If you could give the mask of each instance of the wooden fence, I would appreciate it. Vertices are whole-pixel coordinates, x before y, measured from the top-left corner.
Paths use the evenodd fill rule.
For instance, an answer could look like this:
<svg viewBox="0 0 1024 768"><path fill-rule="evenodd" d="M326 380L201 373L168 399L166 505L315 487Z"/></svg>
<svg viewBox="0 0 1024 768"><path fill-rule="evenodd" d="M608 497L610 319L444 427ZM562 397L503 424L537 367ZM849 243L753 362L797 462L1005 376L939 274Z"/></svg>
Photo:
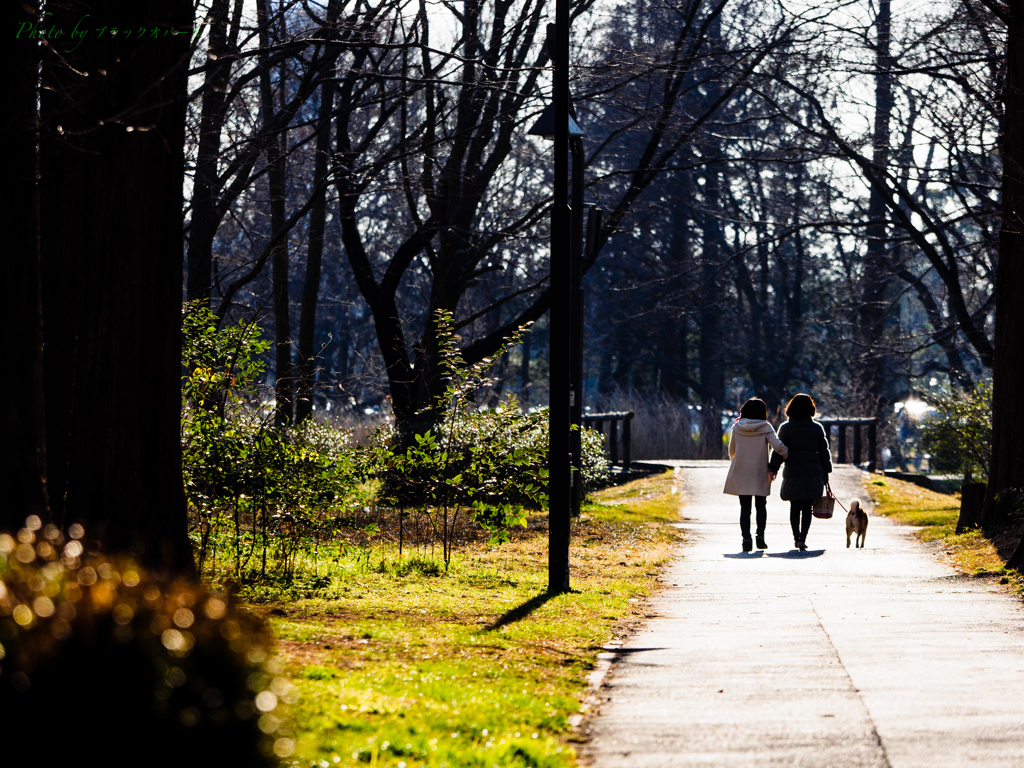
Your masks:
<svg viewBox="0 0 1024 768"><path fill-rule="evenodd" d="M600 432L605 438L605 447L614 466L620 464L620 454L622 459L621 464L623 473L628 473L631 461L631 422L635 414L631 412L592 413L583 415L582 420L582 425ZM608 426L607 434L605 430L606 422Z"/></svg>
<svg viewBox="0 0 1024 768"><path fill-rule="evenodd" d="M875 472L877 458L877 418L822 418L817 420L825 427L831 438L831 431L834 427L837 432L837 463L851 463L859 466L862 462L863 445L862 428L866 427L868 447L867 455L868 471ZM853 429L852 463L847 458L848 453L847 432L848 427Z"/></svg>

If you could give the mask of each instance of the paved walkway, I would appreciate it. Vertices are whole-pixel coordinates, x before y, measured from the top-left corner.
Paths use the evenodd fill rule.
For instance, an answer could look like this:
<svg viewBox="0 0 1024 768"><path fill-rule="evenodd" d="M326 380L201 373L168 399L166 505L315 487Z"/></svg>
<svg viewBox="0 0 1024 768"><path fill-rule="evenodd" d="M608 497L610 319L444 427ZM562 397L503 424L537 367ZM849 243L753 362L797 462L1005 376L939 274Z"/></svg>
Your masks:
<svg viewBox="0 0 1024 768"><path fill-rule="evenodd" d="M953 767L958 766L1024 767L1024 610L1016 599L985 582L957 575L904 528L872 515L864 549L845 548L845 516L812 521L806 554L793 550L786 502L769 497L766 553L741 553L737 499L721 495L728 462L671 462L680 468L684 490L683 526L691 535L680 559L666 569L664 589L651 601L648 625L626 643L601 692L602 705L587 727L592 739L581 751L585 761L599 768L673 766ZM842 467L832 477L833 488L845 505L854 496L865 499L860 471Z"/></svg>

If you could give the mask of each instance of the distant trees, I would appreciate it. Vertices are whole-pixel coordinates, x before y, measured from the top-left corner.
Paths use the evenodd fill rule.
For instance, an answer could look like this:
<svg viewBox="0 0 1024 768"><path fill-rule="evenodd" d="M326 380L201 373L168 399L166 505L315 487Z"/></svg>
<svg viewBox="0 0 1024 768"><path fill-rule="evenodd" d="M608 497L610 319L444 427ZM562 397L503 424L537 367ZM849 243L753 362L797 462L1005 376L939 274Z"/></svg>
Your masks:
<svg viewBox="0 0 1024 768"><path fill-rule="evenodd" d="M548 147L527 136L549 86L544 6L535 0L475 0L445 11L417 0L378 3L211 0L196 17L172 0L142 9L111 0L88 5L91 15L160 28L203 26L202 38L86 39L70 50L20 39L4 53L15 79L5 137L17 151L5 172L15 196L11 246L21 255L5 284L7 317L25 332L9 352L20 378L6 377L4 493L16 502L7 525L34 509L64 524L80 519L112 546L141 546L153 562L184 563L179 464L170 426L176 424L178 282L180 175L184 146L187 296L206 301L222 321L232 315L273 314L274 393L279 423L304 420L327 389L364 406L388 402L402 425L412 426L445 387L433 317L450 311L467 364L489 359L521 323L539 321L523 346L503 356L499 374L527 386L542 375L548 305L546 227L550 195ZM992 373L995 409L991 492L1020 481L1024 457L1013 427L1020 419L1020 333L1018 200L1022 192L1020 12L1004 0L959 0L948 7L908 11L879 1L864 22L843 3L794 15L780 4L695 0L671 4L632 0L601 15L590 1L574 6L573 94L588 153L587 199L607 213L587 258L589 396L620 390L656 392L700 406L705 453L720 451L722 411L755 391L777 409L795 389L819 390L829 409L886 416L893 402L931 379L966 393ZM75 27L81 8L48 2L49 24ZM143 488L159 489L152 516L129 509ZM20 4L19 20L32 22L40 8ZM126 454L153 458L121 465ZM173 542L156 556L154 541Z"/></svg>
<svg viewBox="0 0 1024 768"><path fill-rule="evenodd" d="M591 308L595 305L592 372L597 390L623 387L676 392L698 403L718 355L729 400L757 392L775 402L799 388L818 391L829 410L888 418L894 403L914 391L946 386L969 392L995 363L996 270L1003 167L998 150L1004 143L1002 20L979 0L962 0L949 8L897 13L884 2L870 6L868 17L845 6L820 7L803 19L788 18L788 44L774 49L736 97L694 132L674 169L653 183L631 215L630 232L609 243L609 258L597 266L605 280L591 276ZM753 9L725 8L721 16L723 46L733 48L749 25L744 12L770 19L773 5ZM714 46L702 52L702 71L715 71ZM653 39L651 20L637 39ZM655 12L635 18L661 19Z"/></svg>
<svg viewBox="0 0 1024 768"><path fill-rule="evenodd" d="M307 417L316 363L316 310L325 252L328 271L338 272L341 254L369 312L386 369L393 410L405 421L437 392L430 329L419 344L408 341L407 312L399 295L402 281L415 274L414 294L434 279L427 307L413 314L429 327L433 309L454 308L467 288L502 265L484 258L522 226L517 214L535 222L542 206L488 222L489 230L478 243L474 231L488 187L512 149L514 131L528 116L539 70L532 66L541 49L539 5L499 4L492 41L480 42L486 15L483 7L470 7L455 41L430 40L431 18L425 6L408 14L410 3L387 3L370 8L333 1L317 9L261 2L255 24L259 43L246 49L238 43L243 16L228 17L226 3L215 4L208 60L206 82L200 92L199 145L189 250L189 296L197 299L219 292L217 311L224 316L245 286L259 278L268 260L274 265L273 298L277 339L276 390L279 412L286 419ZM248 135L225 147L228 106L242 110L258 78L261 122L246 118ZM297 253L289 232L307 240L298 337L292 339L289 294ZM222 247L234 231L253 242L251 253ZM253 192L268 202L270 227L253 214ZM299 405L292 411L292 378L299 386ZM290 374L296 350L299 376ZM225 282L220 273L237 275ZM213 248L220 229L220 249Z"/></svg>
<svg viewBox="0 0 1024 768"><path fill-rule="evenodd" d="M803 53L812 76L782 77L800 108L786 114L801 133L820 148L819 168L832 175L833 200L828 217L849 234L836 245L852 279L846 316L855 319L843 335L849 346L857 406L886 423L895 400L904 399L915 377L945 373L951 386L970 391L977 376L992 365L991 329L998 185L994 150L999 131L992 76L996 53L985 48L985 29L970 18L970 3L962 3L946 13L920 14L893 19L889 2L882 1L867 26L855 22L823 36L817 47ZM870 83L873 98L865 105L860 96ZM843 169L857 180L851 184L835 174ZM821 72L828 72L831 83L821 81Z"/></svg>
<svg viewBox="0 0 1024 768"><path fill-rule="evenodd" d="M473 364L493 354L516 327L543 316L548 306L544 241L548 194L548 163L524 133L541 109L547 58L543 6L534 2L474 2L442 24L426 6L397 2L368 9L333 1L322 6L262 4L254 24L217 1L210 7L211 32L199 99L192 114L198 143L189 237L189 296L211 295L221 316L241 297L253 308L272 303L277 331L276 400L283 418L306 418L317 368L326 328L315 319L321 278L355 283L374 331L394 414L405 424L430 405L444 386L437 368L435 311L453 311L465 361ZM606 176L593 189L609 212L598 244L626 228L630 211L687 147L696 130L738 95L764 58L786 38L781 24L762 24L738 40L710 43L727 2L713 0L658 11L664 37L654 47L617 37L606 55L585 62L576 96L581 119L614 127L593 129L591 164ZM297 339L288 297L301 278L302 305ZM575 9L577 29L587 27L589 3ZM299 406L291 406L291 379L299 383ZM242 133L228 137L232 109ZM278 264L268 284L263 269L267 263ZM613 35L611 28L591 27L592 35ZM354 312L348 312L343 335L350 335ZM213 146L222 147L214 173Z"/></svg>
<svg viewBox="0 0 1024 768"><path fill-rule="evenodd" d="M716 3L694 21L707 25L686 42L696 58L686 70L678 96L679 114L673 118L683 143L667 164L651 175L648 189L619 227L632 229L610 240L607 255L597 266L603 279L590 278L603 338L598 342L597 389L605 393L613 387L658 390L701 406L703 452L713 456L721 454L721 412L751 386L777 406L794 378L805 377L808 369L805 323L816 309L806 299L821 273L811 268L821 254L810 245L818 235L807 228L806 209L817 205L818 186L804 166L809 160L781 112L778 73L792 58L791 50L814 40L806 19L787 19L775 8L743 8ZM645 120L637 90L652 100L663 93L660 73L672 70L663 63L630 87L600 98L616 105L602 117L621 115L624 125ZM667 48L684 26L669 8L651 11L623 10L636 22L635 45L643 50L653 38ZM604 159L612 183L634 156L623 146L613 159ZM633 31L625 20L616 20L619 36ZM624 318L611 324L605 308L615 302L612 316ZM637 142L636 134L623 132L629 141Z"/></svg>
<svg viewBox="0 0 1024 768"><path fill-rule="evenodd" d="M875 131L875 155L869 160L827 120L821 122L840 154L852 163L872 191L866 231L869 251L883 238L889 253L883 264L913 298L928 335L911 335L906 326L899 329L907 340L935 348L940 357L929 355L921 374L946 373L951 387L970 394L978 381L992 375L993 434L986 521L1000 524L994 495L1024 478L1024 450L1012 436L1023 418L1019 354L1024 317L1020 313L1020 203L1024 147L1021 143L1021 10L1017 4L988 0L961 0L947 9L903 20L898 42L894 24L890 31L892 51L876 37L875 83L885 82L892 95L893 144L887 160L879 153L880 133ZM876 27L880 32L889 25L881 2ZM808 98L821 116L826 112L823 99ZM879 227L878 200L884 204L884 227Z"/></svg>

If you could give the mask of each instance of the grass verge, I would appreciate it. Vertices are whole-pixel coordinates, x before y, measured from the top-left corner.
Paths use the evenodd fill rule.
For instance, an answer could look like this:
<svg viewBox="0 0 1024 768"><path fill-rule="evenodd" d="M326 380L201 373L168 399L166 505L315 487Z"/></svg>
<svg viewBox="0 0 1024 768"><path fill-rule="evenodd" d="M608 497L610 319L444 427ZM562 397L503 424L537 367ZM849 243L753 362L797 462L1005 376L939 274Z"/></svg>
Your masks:
<svg viewBox="0 0 1024 768"><path fill-rule="evenodd" d="M581 710L587 675L603 645L625 627L655 587L657 574L681 534L668 524L678 520L678 497L672 472L598 492L573 527L571 553L572 593L550 598L545 594L547 575L547 527L539 517L509 543L495 549L473 541L460 547L447 574L429 557L429 550L416 549L397 560L397 549L384 545L358 567L352 563L337 598L259 603L251 608L266 618L278 639L287 677L293 685L291 715L282 732L295 747L286 760L302 766L481 766L575 766L569 717Z"/></svg>
<svg viewBox="0 0 1024 768"><path fill-rule="evenodd" d="M923 541L936 542L941 546L948 562L962 572L979 577L993 577L1019 594L1024 594L1024 577L1016 571L1005 569L1005 557L999 553L1001 549L980 530L972 530L959 534L955 533L961 497L931 491L909 482L887 477L868 481L867 487L877 513L891 518L899 524L917 526L921 529L916 533ZM1019 532L1008 532L1009 536L1019 538Z"/></svg>

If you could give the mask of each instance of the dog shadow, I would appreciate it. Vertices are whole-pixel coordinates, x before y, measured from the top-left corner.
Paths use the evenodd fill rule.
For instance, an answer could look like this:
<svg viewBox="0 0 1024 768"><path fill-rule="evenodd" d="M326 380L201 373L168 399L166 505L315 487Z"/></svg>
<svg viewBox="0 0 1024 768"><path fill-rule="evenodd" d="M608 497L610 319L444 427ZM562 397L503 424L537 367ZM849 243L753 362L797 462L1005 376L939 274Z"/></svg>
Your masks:
<svg viewBox="0 0 1024 768"><path fill-rule="evenodd" d="M803 551L794 549L784 552L772 553L768 553L768 557L803 560L822 556L826 550L805 550Z"/></svg>
<svg viewBox="0 0 1024 768"><path fill-rule="evenodd" d="M760 550L756 550L758 551L733 553L724 553L722 557L733 559L755 559L763 556L764 552Z"/></svg>

